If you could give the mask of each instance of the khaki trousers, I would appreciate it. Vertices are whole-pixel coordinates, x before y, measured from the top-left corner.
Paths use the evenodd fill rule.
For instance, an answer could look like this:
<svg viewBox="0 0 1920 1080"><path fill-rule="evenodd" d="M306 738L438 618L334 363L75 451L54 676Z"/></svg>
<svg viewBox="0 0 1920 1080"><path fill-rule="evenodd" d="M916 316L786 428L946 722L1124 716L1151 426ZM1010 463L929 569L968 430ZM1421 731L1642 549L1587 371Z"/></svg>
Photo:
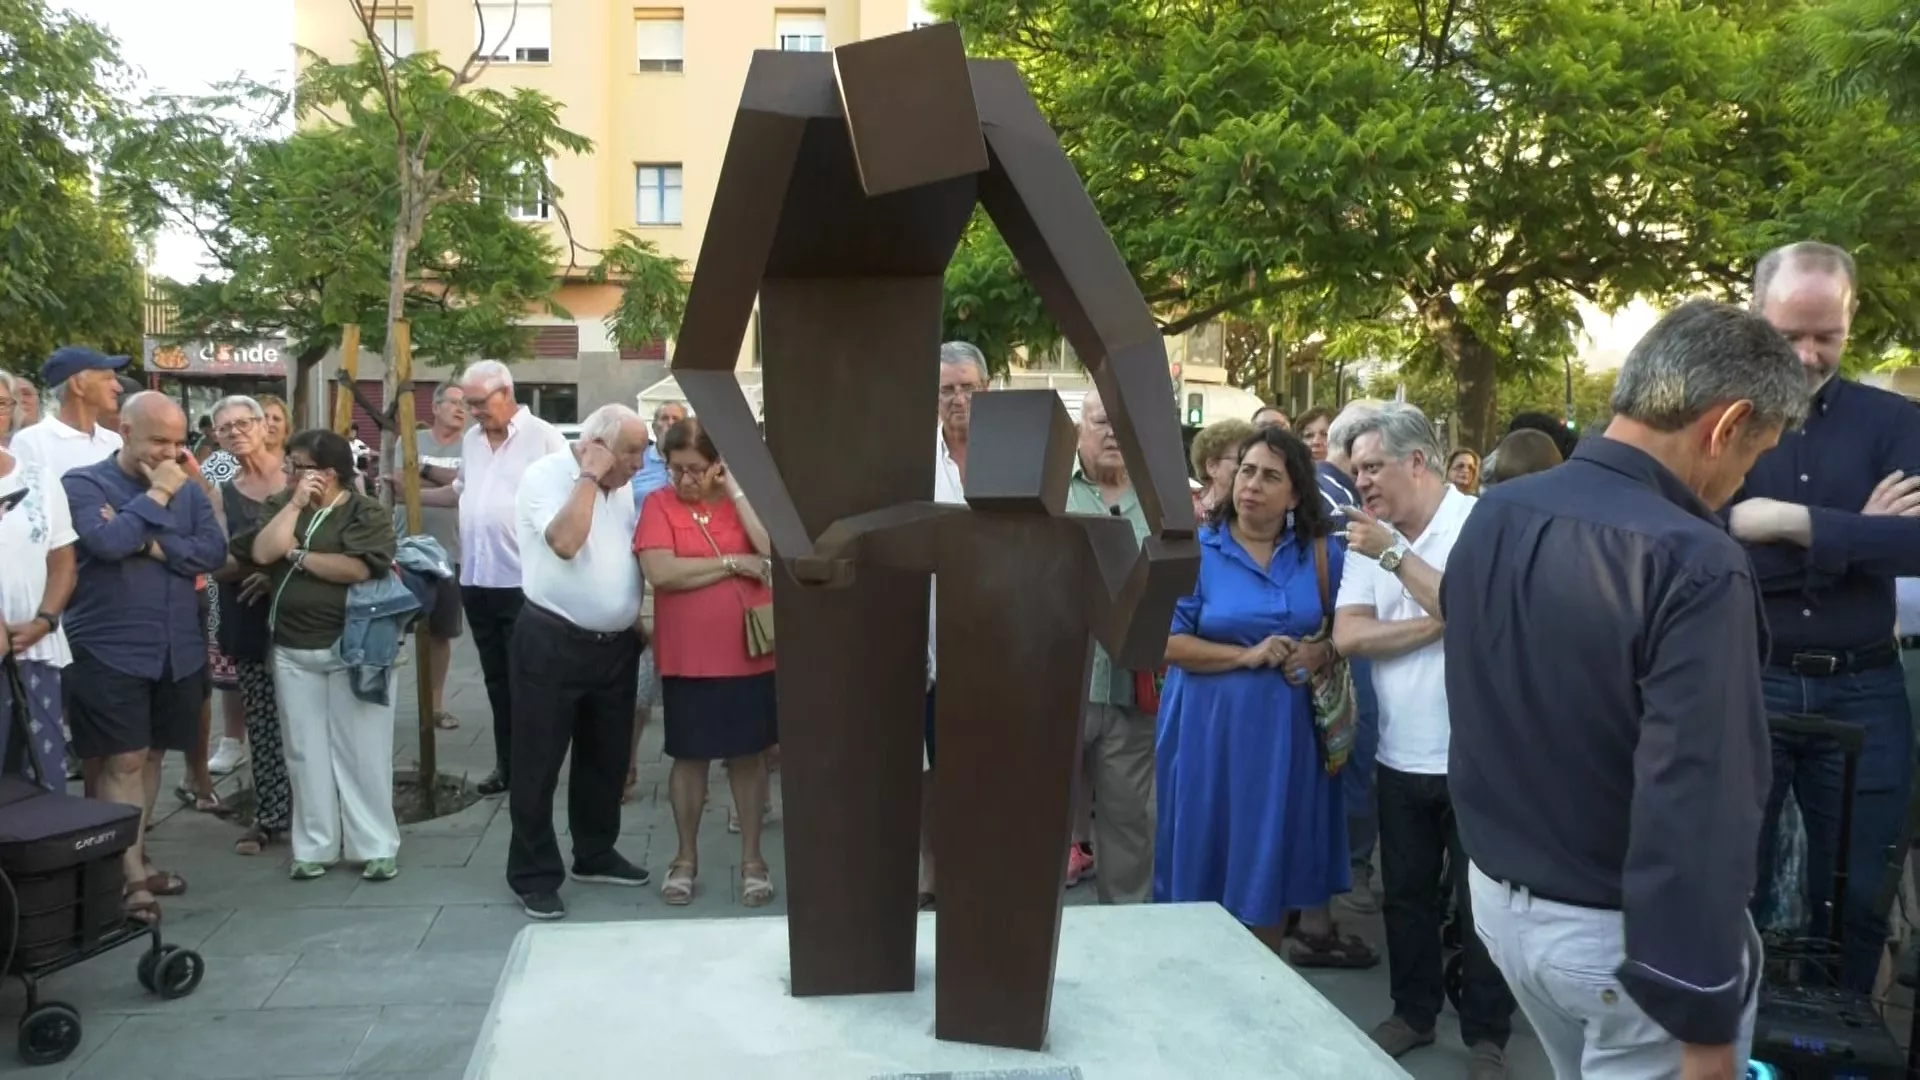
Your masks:
<svg viewBox="0 0 1920 1080"><path fill-rule="evenodd" d="M1151 899L1157 806L1155 787L1156 717L1134 709L1102 704L1088 704L1085 714L1080 782L1091 786L1094 818L1092 836L1097 862L1095 881L1098 899L1101 904L1144 903Z"/></svg>

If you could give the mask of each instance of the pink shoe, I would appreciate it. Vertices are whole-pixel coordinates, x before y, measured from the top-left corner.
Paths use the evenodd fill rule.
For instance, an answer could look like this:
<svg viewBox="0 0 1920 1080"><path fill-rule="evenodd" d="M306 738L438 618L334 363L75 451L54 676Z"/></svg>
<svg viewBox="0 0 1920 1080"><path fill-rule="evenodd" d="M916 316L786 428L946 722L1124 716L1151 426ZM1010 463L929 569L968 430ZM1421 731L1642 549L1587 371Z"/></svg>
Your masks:
<svg viewBox="0 0 1920 1080"><path fill-rule="evenodd" d="M1083 880L1095 877L1095 861L1093 855L1077 844L1071 844L1069 850L1065 885L1072 888Z"/></svg>

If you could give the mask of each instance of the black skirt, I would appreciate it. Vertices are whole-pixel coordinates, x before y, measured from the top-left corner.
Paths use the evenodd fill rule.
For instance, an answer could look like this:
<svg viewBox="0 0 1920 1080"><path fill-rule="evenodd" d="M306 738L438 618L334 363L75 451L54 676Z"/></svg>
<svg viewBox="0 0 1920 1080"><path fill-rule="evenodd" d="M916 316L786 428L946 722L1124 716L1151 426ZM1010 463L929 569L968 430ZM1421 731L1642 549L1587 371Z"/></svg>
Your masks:
<svg viewBox="0 0 1920 1080"><path fill-rule="evenodd" d="M676 760L711 760L753 756L778 743L775 674L770 672L757 675L715 678L662 677L661 695L665 721L665 753Z"/></svg>

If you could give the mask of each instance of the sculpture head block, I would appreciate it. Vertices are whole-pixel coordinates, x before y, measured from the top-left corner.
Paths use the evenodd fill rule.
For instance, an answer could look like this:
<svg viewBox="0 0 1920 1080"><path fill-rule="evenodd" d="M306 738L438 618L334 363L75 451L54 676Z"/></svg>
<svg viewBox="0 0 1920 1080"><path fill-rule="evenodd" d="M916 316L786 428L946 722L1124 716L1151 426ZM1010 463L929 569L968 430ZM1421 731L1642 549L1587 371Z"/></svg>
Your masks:
<svg viewBox="0 0 1920 1080"><path fill-rule="evenodd" d="M976 510L1060 516L1065 510L1076 440L1075 429L1057 393L1052 390L1018 390L980 394L973 399L968 444L970 448L965 493L968 505Z"/></svg>

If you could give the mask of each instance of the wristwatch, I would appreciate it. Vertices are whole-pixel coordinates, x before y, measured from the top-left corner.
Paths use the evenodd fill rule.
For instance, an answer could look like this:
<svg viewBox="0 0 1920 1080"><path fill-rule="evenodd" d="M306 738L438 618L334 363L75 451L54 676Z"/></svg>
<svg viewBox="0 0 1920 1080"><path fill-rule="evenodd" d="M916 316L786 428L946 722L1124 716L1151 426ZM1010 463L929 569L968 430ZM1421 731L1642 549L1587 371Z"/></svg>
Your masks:
<svg viewBox="0 0 1920 1080"><path fill-rule="evenodd" d="M56 632L60 627L61 617L59 613L52 613L41 611L36 614L35 618L47 623L49 634Z"/></svg>
<svg viewBox="0 0 1920 1080"><path fill-rule="evenodd" d="M1397 538L1393 546L1381 554L1378 561L1381 568L1390 573L1397 573L1409 549L1404 538Z"/></svg>

